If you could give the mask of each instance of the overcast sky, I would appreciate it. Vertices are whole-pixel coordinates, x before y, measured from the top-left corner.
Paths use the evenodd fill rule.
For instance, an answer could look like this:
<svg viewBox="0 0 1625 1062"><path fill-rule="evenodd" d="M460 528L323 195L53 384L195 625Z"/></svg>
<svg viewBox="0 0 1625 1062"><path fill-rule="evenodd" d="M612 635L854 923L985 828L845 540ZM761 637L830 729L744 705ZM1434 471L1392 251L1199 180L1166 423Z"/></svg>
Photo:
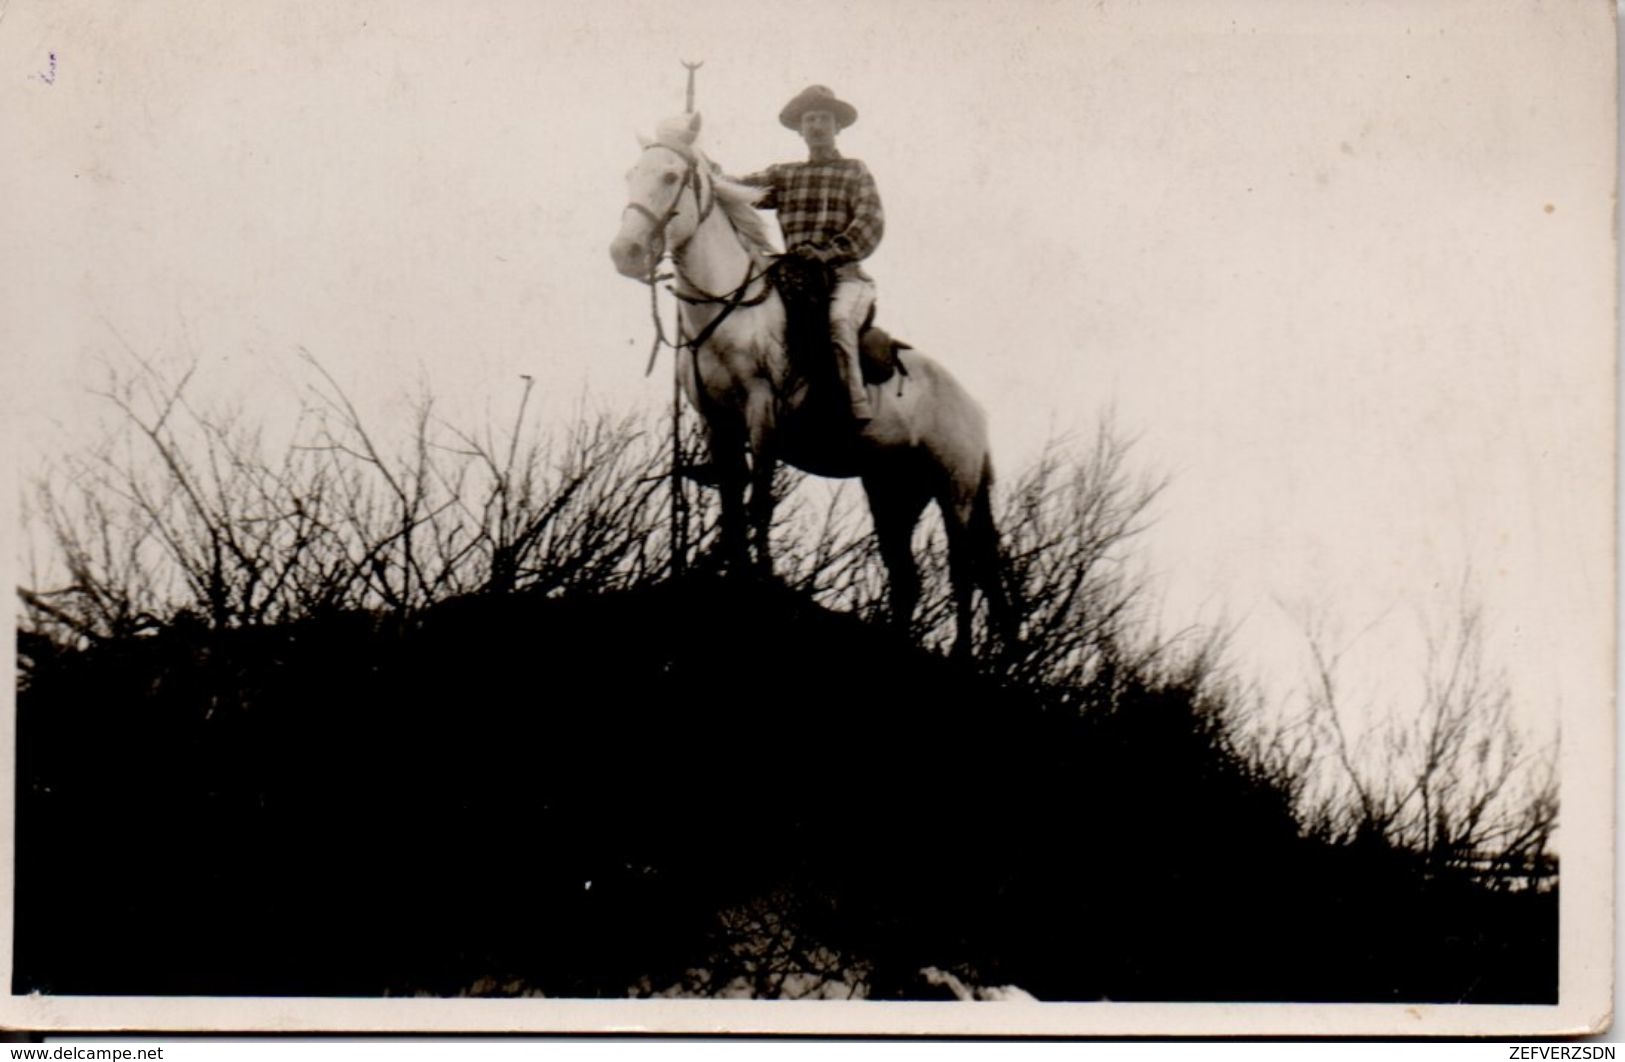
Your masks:
<svg viewBox="0 0 1625 1062"><path fill-rule="evenodd" d="M1237 662L1282 684L1302 662L1301 615L1313 609L1350 639L1380 699L1417 668L1425 623L1450 614L1468 572L1527 713L1606 706L1612 611L1613 28L1603 3L1113 3L410 3L118 4L12 2L0 27L6 256L0 318L23 379L7 410L23 469L85 435L98 360L128 347L154 359L201 360L200 389L252 395L271 420L297 400L302 346L387 416L422 382L464 421L511 410L521 373L535 376L551 417L581 401L656 407L669 399L669 374L642 377L650 336L646 291L614 273L608 258L639 133L683 106L683 59L704 60L697 87L709 153L735 174L802 155L801 141L775 121L782 103L812 81L829 85L861 111L839 146L874 172L887 210L887 236L871 262L885 324L950 367L989 409L998 467L1013 475L1056 432L1089 434L1107 409L1137 442L1140 467L1173 477L1142 555L1166 600L1166 622L1238 621Z"/></svg>

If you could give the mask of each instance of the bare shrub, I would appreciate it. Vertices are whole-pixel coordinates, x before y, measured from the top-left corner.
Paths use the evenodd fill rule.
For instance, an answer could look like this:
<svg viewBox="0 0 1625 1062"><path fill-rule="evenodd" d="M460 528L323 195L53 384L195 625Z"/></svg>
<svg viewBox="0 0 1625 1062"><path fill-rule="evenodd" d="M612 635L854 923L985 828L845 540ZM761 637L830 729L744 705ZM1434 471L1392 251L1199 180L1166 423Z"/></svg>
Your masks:
<svg viewBox="0 0 1625 1062"><path fill-rule="evenodd" d="M32 498L45 532L55 542L62 586L24 592L31 616L87 638L129 635L166 622L183 612L216 626L281 618L275 606L306 554L307 514L288 496L288 467L279 470L265 459L259 434L244 424L239 409L203 416L187 401L193 368L172 380L143 361L140 372L123 378L112 372L100 394L121 416L121 429L84 451L68 455L36 483ZM319 510L323 500L322 483L306 495Z"/></svg>
<svg viewBox="0 0 1625 1062"><path fill-rule="evenodd" d="M1005 492L998 511L1009 585L1022 612L1022 642L1000 662L1011 679L1028 684L1081 690L1104 667L1127 663L1149 664L1158 654L1144 621L1145 578L1133 566L1127 547L1149 524L1151 509L1166 481L1131 477L1127 467L1132 444L1107 421L1101 424L1091 447L1078 456L1053 443Z"/></svg>
<svg viewBox="0 0 1625 1062"><path fill-rule="evenodd" d="M1339 842L1377 844L1416 859L1431 873L1460 869L1502 886L1543 884L1555 871L1550 845L1557 824L1558 794L1555 744L1531 750L1513 717L1511 687L1505 672L1486 661L1484 621L1480 607L1466 600L1441 635L1431 636L1416 709L1358 729L1341 693L1342 652L1328 649L1323 636L1313 631L1308 638L1312 670L1306 713L1298 727L1297 747L1310 749L1308 759L1330 769L1303 772L1314 781L1301 788L1300 815L1311 833Z"/></svg>
<svg viewBox="0 0 1625 1062"><path fill-rule="evenodd" d="M634 416L582 413L557 435L533 424L533 379L522 378L506 426L463 429L440 420L428 395L418 399L406 424L376 431L325 368L306 354L313 384L290 445L272 448L238 409L202 410L188 397L195 369L167 375L139 357L131 371L111 371L99 393L118 418L117 431L44 469L26 499L25 516L46 540L49 557L30 559L31 585L22 588L24 665L36 653L185 623L220 628L275 624L359 609L409 615L450 597L523 591L541 594L588 593L647 585L703 563L717 543L717 495L683 478L704 447L694 417L648 429ZM1271 718L1228 667L1225 638L1212 631L1159 635L1148 615L1146 578L1131 554L1165 482L1131 472L1131 444L1106 420L1086 448L1054 443L994 495L1008 588L1022 619L1018 643L998 645L979 623L983 672L1064 712L1134 710L1148 691L1177 692L1216 752L1293 806L1304 835L1337 844L1375 842L1420 861L1432 872L1458 870L1511 884L1548 875L1558 806L1555 748L1530 748L1514 723L1506 677L1486 661L1481 613L1465 606L1446 634L1433 640L1417 710L1369 733L1354 733L1337 654L1312 632L1313 685L1299 715ZM801 474L783 468L778 475L777 570L787 584L824 605L877 621L887 614L886 582L861 489L800 490ZM932 511L915 535L923 588L913 632L925 645L941 648L953 637L953 607L940 520Z"/></svg>
<svg viewBox="0 0 1625 1062"><path fill-rule="evenodd" d="M787 501L776 514L775 568L789 586L799 589L825 606L850 612L876 622L886 615L887 575L877 547L863 490L850 481L842 481L828 490L823 500L810 499L811 492L789 493L805 479L799 472L781 478Z"/></svg>
<svg viewBox="0 0 1625 1062"><path fill-rule="evenodd" d="M29 630L67 644L132 634L181 619L218 628L276 623L360 608L409 614L453 595L482 592L606 589L659 578L668 570L673 536L666 520L669 458L664 439L644 432L630 415L583 415L558 439L526 423L532 382L524 380L510 427L503 433L465 431L440 421L428 396L417 400L405 431L377 432L319 362L305 355L317 380L291 443L274 456L238 410L202 411L188 398L195 368L170 377L145 361L126 374L112 371L100 395L118 415L118 428L98 445L65 457L34 481L27 513L52 546L53 560L33 564L33 586L21 590ZM706 498L693 500L693 540L704 540L715 521Z"/></svg>

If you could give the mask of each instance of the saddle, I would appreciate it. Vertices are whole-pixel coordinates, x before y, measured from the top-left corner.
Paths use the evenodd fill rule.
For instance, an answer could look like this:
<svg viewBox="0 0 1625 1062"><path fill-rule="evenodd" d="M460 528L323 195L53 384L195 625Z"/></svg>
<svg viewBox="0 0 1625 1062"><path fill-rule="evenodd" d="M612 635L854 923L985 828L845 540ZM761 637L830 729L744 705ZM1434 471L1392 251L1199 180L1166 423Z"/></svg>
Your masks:
<svg viewBox="0 0 1625 1062"><path fill-rule="evenodd" d="M839 372L831 353L829 306L835 284L835 269L828 264L792 255L781 256L770 272L785 308L787 354L794 372L819 389L839 386ZM873 385L887 382L900 373L906 377L908 371L896 354L899 350L912 349L908 343L894 339L886 330L874 324L875 308L871 307L859 333L859 358L864 382Z"/></svg>

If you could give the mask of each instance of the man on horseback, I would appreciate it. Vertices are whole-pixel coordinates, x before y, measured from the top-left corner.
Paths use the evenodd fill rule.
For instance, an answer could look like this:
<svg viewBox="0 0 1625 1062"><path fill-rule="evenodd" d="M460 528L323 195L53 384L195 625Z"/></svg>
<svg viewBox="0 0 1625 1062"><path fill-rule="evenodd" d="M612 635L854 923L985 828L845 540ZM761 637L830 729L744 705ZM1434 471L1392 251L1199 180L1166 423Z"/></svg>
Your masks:
<svg viewBox="0 0 1625 1062"><path fill-rule="evenodd" d="M911 624L923 588L912 549L913 532L925 507L934 502L942 513L955 606L955 654L973 649L974 593L984 594L994 628L1013 644L1019 624L1004 585L992 500L993 469L984 410L943 365L917 350L895 363L910 385L865 393L858 364L860 324L874 300L874 285L859 265L880 240L883 222L878 194L864 165L834 152L834 135L856 119L856 110L816 85L790 102L780 120L803 133L810 151L807 163L774 166L744 183L728 180L697 147L701 118L695 112L664 120L626 175L628 195L609 253L617 271L656 290L659 266L669 252L680 302L681 341L675 345L677 382L704 420L719 497L718 555L730 569L771 575L776 470L781 461L818 476L861 478L874 521L876 545L887 569L892 620L905 628ZM836 273L833 311L816 305L807 322L814 355L827 356L834 331L846 393L833 401L885 420L861 435L819 430L820 387L838 376L793 365L794 350L778 333L790 315L783 274L769 281L762 274L775 242L759 206L763 190L779 217L789 249L779 266L805 264L815 283L826 266ZM863 343L902 349L877 328L864 333Z"/></svg>
<svg viewBox="0 0 1625 1062"><path fill-rule="evenodd" d="M860 426L873 418L859 360L859 330L875 303L875 283L859 264L876 249L885 228L882 204L873 178L862 161L843 157L835 147L836 134L857 120L857 110L823 85L812 85L796 96L779 113L781 124L801 134L810 152L806 162L776 164L740 180L766 190L758 206L776 211L787 253L832 267L834 276L829 309L830 338L835 349L839 376L848 396L852 418Z"/></svg>

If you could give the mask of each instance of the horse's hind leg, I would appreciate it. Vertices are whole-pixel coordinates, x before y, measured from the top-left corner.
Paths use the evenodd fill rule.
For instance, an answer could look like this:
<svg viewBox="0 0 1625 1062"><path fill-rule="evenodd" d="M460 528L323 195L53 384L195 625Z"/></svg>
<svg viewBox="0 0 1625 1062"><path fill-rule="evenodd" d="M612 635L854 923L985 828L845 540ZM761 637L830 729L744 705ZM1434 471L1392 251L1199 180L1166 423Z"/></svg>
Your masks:
<svg viewBox="0 0 1625 1062"><path fill-rule="evenodd" d="M921 591L921 582L912 549L913 532L929 496L917 477L904 472L866 474L863 480L873 519L878 547L888 572L891 622L901 630L909 630Z"/></svg>
<svg viewBox="0 0 1625 1062"><path fill-rule="evenodd" d="M1019 639L1019 616L1005 585L1003 561L996 524L993 515L991 494L992 478L991 463L984 462L983 474L974 499L967 531L975 572L974 581L980 585L988 602L990 624L1006 648L1013 647Z"/></svg>
<svg viewBox="0 0 1625 1062"><path fill-rule="evenodd" d="M947 532L950 577L956 608L956 636L952 651L954 657L969 657L973 642L974 592L979 585L988 599L990 620L1002 638L1007 635L1011 613L1001 578L997 535L992 516L990 492L991 476L986 464L973 490L951 489L939 500Z"/></svg>
<svg viewBox="0 0 1625 1062"><path fill-rule="evenodd" d="M973 641L974 591L977 583L974 550L968 519L969 513L959 505L943 505L947 537L950 581L955 604L956 636L950 654L956 658L969 658Z"/></svg>
<svg viewBox="0 0 1625 1062"><path fill-rule="evenodd" d="M745 450L745 435L742 425L712 422L708 427L708 440L715 469L720 508L719 528L721 557L724 565L732 574L742 573L748 568L749 558L745 493L750 477Z"/></svg>

